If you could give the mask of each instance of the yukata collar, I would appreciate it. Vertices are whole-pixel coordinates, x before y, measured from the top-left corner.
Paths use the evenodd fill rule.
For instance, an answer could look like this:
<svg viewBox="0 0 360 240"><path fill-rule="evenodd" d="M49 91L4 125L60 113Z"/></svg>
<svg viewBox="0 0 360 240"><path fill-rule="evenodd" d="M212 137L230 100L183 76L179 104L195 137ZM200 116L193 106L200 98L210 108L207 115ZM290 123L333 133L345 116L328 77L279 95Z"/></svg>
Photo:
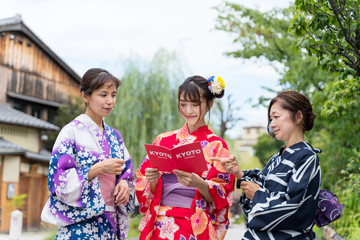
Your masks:
<svg viewBox="0 0 360 240"><path fill-rule="evenodd" d="M81 114L74 120L78 120L78 121L83 123L88 126L92 129L97 131L102 134L99 127L91 118L91 117L85 114ZM104 120L103 118L102 121L104 128L104 134L108 126L107 125Z"/></svg>
<svg viewBox="0 0 360 240"><path fill-rule="evenodd" d="M289 147L284 150L284 147L286 146L281 147L279 151L279 155L283 155L287 153L288 153L292 154L294 151L294 149L300 148L304 146L305 146L305 142L303 141L296 143Z"/></svg>
<svg viewBox="0 0 360 240"><path fill-rule="evenodd" d="M188 128L187 123L185 123L181 130L184 134L185 132L185 135L195 135L199 132L202 131L206 133L208 131L209 131L208 125L206 125L206 124L200 127L191 133L189 132Z"/></svg>

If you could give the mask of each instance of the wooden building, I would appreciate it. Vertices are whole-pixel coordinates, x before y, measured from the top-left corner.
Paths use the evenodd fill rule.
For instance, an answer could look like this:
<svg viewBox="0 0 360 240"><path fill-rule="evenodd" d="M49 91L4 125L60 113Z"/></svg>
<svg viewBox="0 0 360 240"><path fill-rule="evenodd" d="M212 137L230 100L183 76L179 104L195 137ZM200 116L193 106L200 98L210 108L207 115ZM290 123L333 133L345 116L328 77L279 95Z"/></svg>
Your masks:
<svg viewBox="0 0 360 240"><path fill-rule="evenodd" d="M15 209L9 205L13 198L21 194L27 194L26 202L24 208L24 220L23 224L24 230L34 230L40 227L40 216L42 208L48 196L47 181L48 165L50 158L50 152L43 149L42 144L42 137L45 131L59 130L58 127L50 123L60 106L70 101L70 96L79 96L79 87L80 77L30 30L23 22L19 14L14 17L0 20L0 232L8 232L10 224L10 212Z"/></svg>
<svg viewBox="0 0 360 240"><path fill-rule="evenodd" d="M59 106L68 102L71 95L78 96L80 77L67 65L28 28L23 22L19 14L14 17L0 20L0 103L10 103L14 108L47 121L53 116Z"/></svg>

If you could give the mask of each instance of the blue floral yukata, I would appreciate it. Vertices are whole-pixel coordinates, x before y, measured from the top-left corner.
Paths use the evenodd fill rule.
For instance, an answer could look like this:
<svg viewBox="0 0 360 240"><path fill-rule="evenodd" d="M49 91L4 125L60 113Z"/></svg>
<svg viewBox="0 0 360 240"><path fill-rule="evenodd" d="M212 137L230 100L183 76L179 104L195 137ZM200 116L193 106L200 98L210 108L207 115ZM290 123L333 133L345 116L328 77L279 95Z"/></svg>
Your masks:
<svg viewBox="0 0 360 240"><path fill-rule="evenodd" d="M261 189L256 192L252 200L248 199L244 194L241 198L240 201L248 223L248 228L244 235L243 239L248 240L252 239L261 240L309 239L314 239L315 235L312 229L317 207L317 201L320 189L321 181L321 171L317 154L321 151L313 148L310 144L304 142L299 142L284 150L282 149L272 157L262 171L257 169L244 171L244 177L237 182L237 187L239 187L241 181L253 181L260 185Z"/></svg>
<svg viewBox="0 0 360 240"><path fill-rule="evenodd" d="M56 239L77 239L81 240L90 239L99 239L103 240L114 239L126 239L129 226L129 222L128 215L132 213L134 209L134 192L135 186L131 160L120 133L103 122L104 126L104 133L102 133L97 125L89 116L82 114L65 126L60 132L54 145L49 167L48 183L48 187L50 191L50 197L45 206L42 213L42 220L59 226ZM99 176L95 177L89 181L88 174L91 166L100 161L104 161L110 158L117 158L126 160L125 167L121 175L114 177L113 188L121 180L127 180L130 192L130 198L127 205L113 206L108 206L105 202L102 192L103 187L100 183Z"/></svg>

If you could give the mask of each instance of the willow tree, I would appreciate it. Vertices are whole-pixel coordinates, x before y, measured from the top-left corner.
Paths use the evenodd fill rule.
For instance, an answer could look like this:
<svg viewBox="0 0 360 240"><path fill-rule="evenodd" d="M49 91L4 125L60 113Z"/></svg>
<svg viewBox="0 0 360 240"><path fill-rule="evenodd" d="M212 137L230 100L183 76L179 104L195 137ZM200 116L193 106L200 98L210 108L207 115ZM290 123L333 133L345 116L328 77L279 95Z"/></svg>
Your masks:
<svg viewBox="0 0 360 240"><path fill-rule="evenodd" d="M142 60L136 59L130 59L125 62L125 70L121 80L122 82L118 92L116 103L114 110L106 119L109 124L120 131L133 161L135 170L140 165L146 154L144 146L145 143L151 143L158 134L181 127L181 121L178 115L177 100L177 88L180 82L184 80L184 75L182 71L183 64L178 55L174 52L168 52L161 48L154 56L152 60L147 63Z"/></svg>

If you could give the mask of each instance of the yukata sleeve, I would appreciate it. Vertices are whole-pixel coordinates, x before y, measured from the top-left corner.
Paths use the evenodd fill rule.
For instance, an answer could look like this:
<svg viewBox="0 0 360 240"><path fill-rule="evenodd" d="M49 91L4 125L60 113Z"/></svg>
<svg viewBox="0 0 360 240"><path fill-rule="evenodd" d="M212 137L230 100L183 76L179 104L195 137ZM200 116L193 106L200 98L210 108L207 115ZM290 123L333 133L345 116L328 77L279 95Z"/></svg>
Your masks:
<svg viewBox="0 0 360 240"><path fill-rule="evenodd" d="M222 209L227 206L231 205L233 201L234 185L235 178L233 174L226 173L219 162L214 162L214 163L208 174L206 182L207 182L209 187L209 191L213 199L213 202L216 209ZM224 147L221 141L214 141L205 146L204 148L205 158L215 157L229 157L230 155L228 149Z"/></svg>
<svg viewBox="0 0 360 240"><path fill-rule="evenodd" d="M70 206L77 207L86 207L86 203L87 205L90 184L88 181L88 173L90 166L88 167L78 168L75 161L77 152L76 151L76 145L73 128L66 126L60 132L54 145L49 166L48 185L51 195L60 201Z"/></svg>
<svg viewBox="0 0 360 240"><path fill-rule="evenodd" d="M135 186L133 170L133 164L128 151L121 137L120 132L119 135L121 144L118 144L120 148L118 152L123 154L123 158L125 161L125 166L121 175L117 175L116 185L120 180L127 181L129 189L129 199L128 203L124 206L125 205L118 205L118 225L117 238L120 240L126 239L129 231L129 220L128 215L134 213L135 207Z"/></svg>
<svg viewBox="0 0 360 240"><path fill-rule="evenodd" d="M125 166L123 171L122 174L117 176L117 184L120 180L124 180L127 181L129 189L130 197L129 195L129 200L126 206L125 206L127 214L131 214L134 212L135 206L135 186L133 168L133 164L128 151L126 148L124 143L122 143L122 146L124 154Z"/></svg>
<svg viewBox="0 0 360 240"><path fill-rule="evenodd" d="M151 167L150 162L148 158L148 156L146 156L136 172L136 181L135 188L136 196L138 200L139 204L139 212L144 215L147 213L153 200L154 200L154 195L151 191L150 188L150 184L147 180L145 176L145 169ZM159 136L154 140L153 145L159 145L160 138ZM158 183L159 185L161 181L161 178L160 178Z"/></svg>
<svg viewBox="0 0 360 240"><path fill-rule="evenodd" d="M213 201L207 209L208 213L211 217L211 220L218 223L223 223L227 221L227 216L229 208L232 205L234 196L234 185L235 179L234 174L226 173L219 162L214 162L208 173L206 180L205 180L208 185L209 192L211 196ZM209 159L211 157L229 157L230 155L228 150L221 141L213 141L204 147L204 154L206 159Z"/></svg>
<svg viewBox="0 0 360 240"><path fill-rule="evenodd" d="M309 184L318 189L320 182L319 183L320 169L316 153L303 154L298 161L294 164L288 161L288 164L293 164L293 167L292 174L288 183L283 181L275 175L269 175L267 181L274 181L287 187L285 192L270 192L264 187L256 191L252 203L252 207L248 215L248 225L250 229L263 231L280 230L290 230L305 229L311 225L316 211L316 197L310 193Z"/></svg>

